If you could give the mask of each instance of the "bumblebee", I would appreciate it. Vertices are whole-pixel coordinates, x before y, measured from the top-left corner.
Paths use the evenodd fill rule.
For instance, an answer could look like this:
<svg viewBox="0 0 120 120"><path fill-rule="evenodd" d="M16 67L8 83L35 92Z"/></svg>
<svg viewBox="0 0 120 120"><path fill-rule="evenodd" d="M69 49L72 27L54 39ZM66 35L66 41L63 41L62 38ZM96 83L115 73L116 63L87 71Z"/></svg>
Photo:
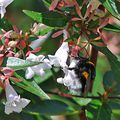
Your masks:
<svg viewBox="0 0 120 120"><path fill-rule="evenodd" d="M89 81L94 80L96 75L96 71L94 65L89 59L82 57L79 56L79 57L74 58L78 61L74 68L70 68L75 71L75 73L80 80L80 82L82 85L81 92L84 93L86 86Z"/></svg>

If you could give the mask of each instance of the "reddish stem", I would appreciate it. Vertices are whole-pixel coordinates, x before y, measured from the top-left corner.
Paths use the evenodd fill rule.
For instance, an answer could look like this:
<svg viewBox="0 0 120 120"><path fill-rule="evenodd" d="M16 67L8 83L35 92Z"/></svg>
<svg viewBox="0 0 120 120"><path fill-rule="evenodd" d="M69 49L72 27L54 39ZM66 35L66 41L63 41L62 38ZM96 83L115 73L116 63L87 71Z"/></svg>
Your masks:
<svg viewBox="0 0 120 120"><path fill-rule="evenodd" d="M85 111L85 107L82 107L83 111L80 113L79 114L79 120L87 120L86 114Z"/></svg>
<svg viewBox="0 0 120 120"><path fill-rule="evenodd" d="M97 60L98 54L98 50L97 50L92 46L91 56L91 60L90 60L94 65L96 67Z"/></svg>
<svg viewBox="0 0 120 120"><path fill-rule="evenodd" d="M98 54L98 50L96 50L92 45L91 57L90 61L93 63L95 68L96 68L97 60ZM92 92L93 82L93 80L91 80L90 85L90 92Z"/></svg>

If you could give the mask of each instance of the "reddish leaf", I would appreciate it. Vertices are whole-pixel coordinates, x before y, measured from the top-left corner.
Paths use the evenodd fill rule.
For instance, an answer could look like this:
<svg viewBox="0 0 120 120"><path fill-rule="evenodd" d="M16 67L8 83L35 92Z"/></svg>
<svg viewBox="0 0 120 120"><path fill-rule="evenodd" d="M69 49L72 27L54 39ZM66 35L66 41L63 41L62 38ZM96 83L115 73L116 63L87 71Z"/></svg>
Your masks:
<svg viewBox="0 0 120 120"><path fill-rule="evenodd" d="M0 54L0 65L2 65L4 59L4 55L2 54Z"/></svg>
<svg viewBox="0 0 120 120"><path fill-rule="evenodd" d="M62 30L55 32L52 36L52 38L55 38L61 35L62 33L63 35L63 30Z"/></svg>
<svg viewBox="0 0 120 120"><path fill-rule="evenodd" d="M90 6L88 7L84 17L85 18L89 16L92 9L92 5L88 5Z"/></svg>
<svg viewBox="0 0 120 120"><path fill-rule="evenodd" d="M19 42L21 48L24 49L26 47L26 43L25 40L20 40L20 44Z"/></svg>
<svg viewBox="0 0 120 120"><path fill-rule="evenodd" d="M54 11L55 7L56 8L59 1L60 0L53 0L53 1L50 6L49 9L50 11Z"/></svg>
<svg viewBox="0 0 120 120"><path fill-rule="evenodd" d="M6 67L5 66L2 70L2 71L4 74L4 75L9 77L13 76L14 70L10 68Z"/></svg>

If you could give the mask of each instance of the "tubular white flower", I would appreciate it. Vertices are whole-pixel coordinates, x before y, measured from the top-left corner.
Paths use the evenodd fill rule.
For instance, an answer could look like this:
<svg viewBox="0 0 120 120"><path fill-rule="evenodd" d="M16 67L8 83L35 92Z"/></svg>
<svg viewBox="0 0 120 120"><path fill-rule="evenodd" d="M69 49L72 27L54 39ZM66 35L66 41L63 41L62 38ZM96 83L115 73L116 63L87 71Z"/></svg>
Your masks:
<svg viewBox="0 0 120 120"><path fill-rule="evenodd" d="M31 79L35 74L38 75L43 76L45 74L44 70L52 68L51 67L51 65L49 60L48 59L44 59L45 57L46 56L42 55L37 56L31 53L32 54L28 55L30 56L25 59L30 61L37 62L43 62L38 65L32 66L33 67L28 67L25 74L26 79Z"/></svg>
<svg viewBox="0 0 120 120"><path fill-rule="evenodd" d="M27 60L35 62L42 62L45 57L46 56L42 55L37 56L31 53L30 54L26 59Z"/></svg>
<svg viewBox="0 0 120 120"><path fill-rule="evenodd" d="M6 13L6 8L9 4L13 2L13 0L0 0L0 10L1 18L3 18L5 13Z"/></svg>
<svg viewBox="0 0 120 120"><path fill-rule="evenodd" d="M82 86L82 85L80 81L80 80L76 74L74 69L72 70L67 69L69 68L63 68L63 70L64 74L65 74L63 78L61 77L57 79L57 82L61 84L64 84L67 88L68 86L68 88L70 91L71 92L74 94L78 94L79 96ZM78 61L73 59L70 64L69 67L70 68L74 68L76 65Z"/></svg>
<svg viewBox="0 0 120 120"><path fill-rule="evenodd" d="M63 43L60 47L56 52L55 55L48 55L51 65L54 65L56 67L66 67L67 66L66 61L67 63L68 53L69 51L68 42L63 42Z"/></svg>
<svg viewBox="0 0 120 120"><path fill-rule="evenodd" d="M7 101L5 104L5 113L7 114L11 114L9 113L15 112L20 113L24 107L26 107L30 102L30 100L24 98L20 98L20 97L16 92L13 87L8 83L10 82L6 82L6 86L5 89Z"/></svg>
<svg viewBox="0 0 120 120"><path fill-rule="evenodd" d="M82 86L79 79L75 73L75 71L73 70L66 70L68 69L64 70L65 75L64 78L58 78L57 81L58 83L63 84L69 88L67 89L81 89L82 87Z"/></svg>

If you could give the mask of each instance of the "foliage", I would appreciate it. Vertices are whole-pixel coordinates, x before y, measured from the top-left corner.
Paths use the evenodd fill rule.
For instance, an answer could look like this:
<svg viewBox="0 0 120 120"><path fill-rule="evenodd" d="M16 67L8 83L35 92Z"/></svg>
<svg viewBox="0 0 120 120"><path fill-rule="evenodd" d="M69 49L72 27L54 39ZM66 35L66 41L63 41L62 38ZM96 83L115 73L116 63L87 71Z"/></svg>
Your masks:
<svg viewBox="0 0 120 120"><path fill-rule="evenodd" d="M16 26L12 25L9 21L4 18L0 19L0 63L1 67L0 76L0 88L1 86L0 99L2 103L5 100L3 91L6 89L6 81L10 81L10 83L21 96L26 97L32 101L21 113L13 113L8 116L4 112L4 105L1 103L0 112L1 116L0 119L5 120L9 119L24 120L28 119L33 120L51 120L53 116L62 115L69 119L73 119L78 120L81 116L81 120L119 120L120 116L119 114L120 110L120 90L120 63L119 54L113 54L113 51L110 51L107 46L110 40L108 38L110 32L113 32L119 35L120 31L120 26L109 21L111 20L111 16L115 18L119 21L120 17L119 1L111 0L51 0L44 0L40 3L44 6L44 10L39 7L40 11L29 10L25 10L28 8L24 8L22 13L29 17L28 19L37 23L33 24L33 26L25 29L26 30L19 30ZM54 65L56 64L51 62L49 56L52 55L60 59L61 54L65 54L65 52L68 54L68 60L70 56L70 58L75 59L79 56L83 58L87 59L83 67L77 64L80 68L76 69L87 69L88 77L82 74L86 78L82 78L79 74L79 80L82 86L83 85L80 81L84 80L85 86L84 90L79 89L74 85L75 90L71 89L71 82L69 86L64 83L67 78L63 75L63 72L66 76L65 69L69 72L72 68L68 66L64 68L61 61L59 67ZM56 55L55 51L60 49L60 44L67 41L70 51L62 51L58 56ZM45 76L41 76L36 72L40 71L34 66L38 66L45 72ZM29 67L32 71L33 76L29 75L30 79L27 79L26 74ZM64 81L59 84L58 78L62 76ZM29 58L31 53L35 54L34 59ZM98 56L98 51L105 55L103 56ZM94 65L96 74L91 70ZM51 65L48 68L44 67L48 63ZM68 79L72 80L76 78L76 76ZM45 59L49 60L50 62L44 62ZM90 68L85 66L90 65ZM24 23L20 23L24 25L25 27ZM83 62L81 58L81 63ZM93 78L94 80L90 79Z"/></svg>

